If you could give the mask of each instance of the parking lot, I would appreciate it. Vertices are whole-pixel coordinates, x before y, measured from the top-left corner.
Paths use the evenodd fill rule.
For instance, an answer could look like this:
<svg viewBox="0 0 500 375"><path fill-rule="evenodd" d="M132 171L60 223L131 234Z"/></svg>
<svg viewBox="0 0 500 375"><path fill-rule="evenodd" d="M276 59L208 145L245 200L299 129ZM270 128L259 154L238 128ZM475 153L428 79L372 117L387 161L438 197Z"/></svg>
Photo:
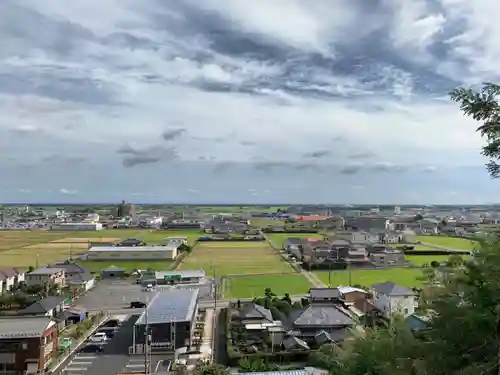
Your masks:
<svg viewBox="0 0 500 375"><path fill-rule="evenodd" d="M117 280L110 281L106 280L100 282L92 289L83 296L81 296L74 304L84 307L88 311L98 311L102 310L107 311L128 309L131 302L139 301L146 303L152 299L156 292L173 288L168 286L158 286L155 292L146 292L140 285L131 283L127 281ZM212 300L212 291L213 287L211 283L206 284L186 285L179 285L174 288L198 288L200 291L199 298L199 302L208 302Z"/></svg>
<svg viewBox="0 0 500 375"><path fill-rule="evenodd" d="M123 320L122 325L118 328L114 336L104 343L102 352L86 352L83 346L78 352L61 367L61 375L114 375L123 372L139 372L144 370L144 357L140 356L129 356L129 348L132 344L133 337L133 325L139 316L119 316L120 320ZM170 359L168 356L154 356L150 357L151 361L151 369L158 367L160 362Z"/></svg>

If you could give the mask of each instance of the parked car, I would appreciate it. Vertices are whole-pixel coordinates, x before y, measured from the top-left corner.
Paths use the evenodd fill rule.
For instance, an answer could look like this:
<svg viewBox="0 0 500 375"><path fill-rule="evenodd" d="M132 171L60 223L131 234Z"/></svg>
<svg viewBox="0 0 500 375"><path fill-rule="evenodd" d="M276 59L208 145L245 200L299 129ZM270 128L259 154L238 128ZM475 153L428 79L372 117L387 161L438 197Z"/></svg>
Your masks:
<svg viewBox="0 0 500 375"><path fill-rule="evenodd" d="M90 344L86 344L80 351L80 352L85 353L93 353L102 352L104 348L104 345L101 343L88 343Z"/></svg>
<svg viewBox="0 0 500 375"><path fill-rule="evenodd" d="M98 333L103 333L108 337L106 338L110 338L114 337L115 333L117 330L117 328L113 327L103 327L99 329Z"/></svg>
<svg viewBox="0 0 500 375"><path fill-rule="evenodd" d="M116 319L109 319L111 320L107 320L102 326L103 327L119 327L121 324L120 320Z"/></svg>
<svg viewBox="0 0 500 375"><path fill-rule="evenodd" d="M144 308L146 307L146 303L139 301L135 301L130 303L130 308Z"/></svg>
<svg viewBox="0 0 500 375"><path fill-rule="evenodd" d="M97 333L93 335L90 339L91 342L94 343L102 343L107 341L108 339L106 333L102 332L97 332Z"/></svg>

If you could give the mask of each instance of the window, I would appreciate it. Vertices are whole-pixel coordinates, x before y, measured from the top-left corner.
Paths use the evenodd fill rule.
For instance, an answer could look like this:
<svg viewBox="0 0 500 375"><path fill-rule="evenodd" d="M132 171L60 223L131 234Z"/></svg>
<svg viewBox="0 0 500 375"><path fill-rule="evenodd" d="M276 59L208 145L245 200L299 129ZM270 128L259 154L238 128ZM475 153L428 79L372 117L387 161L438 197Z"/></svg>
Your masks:
<svg viewBox="0 0 500 375"><path fill-rule="evenodd" d="M408 315L409 311L408 308L405 308L404 310L404 314L407 315Z"/></svg>

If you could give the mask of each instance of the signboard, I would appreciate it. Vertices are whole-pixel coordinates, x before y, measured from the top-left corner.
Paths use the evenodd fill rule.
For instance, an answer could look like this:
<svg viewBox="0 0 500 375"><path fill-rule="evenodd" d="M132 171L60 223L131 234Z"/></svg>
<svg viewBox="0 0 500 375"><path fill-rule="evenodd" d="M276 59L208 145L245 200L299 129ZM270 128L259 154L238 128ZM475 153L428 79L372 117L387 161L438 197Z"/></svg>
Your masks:
<svg viewBox="0 0 500 375"><path fill-rule="evenodd" d="M183 277L180 275L165 275L164 278L165 280L172 279L179 279Z"/></svg>

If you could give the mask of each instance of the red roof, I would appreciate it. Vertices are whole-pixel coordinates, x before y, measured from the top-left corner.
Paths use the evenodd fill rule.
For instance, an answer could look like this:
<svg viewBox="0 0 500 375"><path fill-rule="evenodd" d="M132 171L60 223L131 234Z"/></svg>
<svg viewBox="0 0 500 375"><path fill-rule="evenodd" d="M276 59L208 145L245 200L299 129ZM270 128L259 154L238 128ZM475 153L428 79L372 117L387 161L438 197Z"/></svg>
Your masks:
<svg viewBox="0 0 500 375"><path fill-rule="evenodd" d="M321 238L306 238L306 241L309 242L316 242L321 240Z"/></svg>
<svg viewBox="0 0 500 375"><path fill-rule="evenodd" d="M296 219L300 221L318 221L325 220L329 217L325 216L317 215L311 215L309 216L297 216Z"/></svg>

